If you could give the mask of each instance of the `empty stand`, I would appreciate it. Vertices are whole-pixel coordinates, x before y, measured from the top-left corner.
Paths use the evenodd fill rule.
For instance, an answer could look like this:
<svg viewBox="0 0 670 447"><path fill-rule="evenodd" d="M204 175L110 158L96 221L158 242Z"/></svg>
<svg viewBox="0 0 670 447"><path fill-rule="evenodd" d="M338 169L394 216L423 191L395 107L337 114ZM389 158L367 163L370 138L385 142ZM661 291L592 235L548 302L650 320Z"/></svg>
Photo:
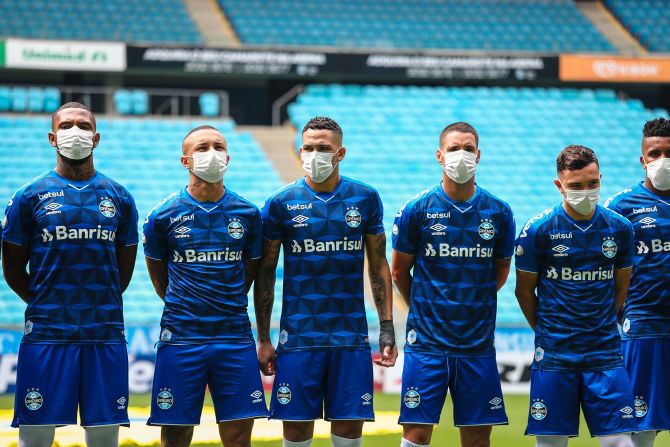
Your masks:
<svg viewBox="0 0 670 447"><path fill-rule="evenodd" d="M198 121L163 119L112 119L98 117L97 123L101 138L100 144L94 151L97 169L126 186L135 198L140 217L140 228L150 209L169 194L178 190L188 183L187 171L180 165L181 141L188 131L201 124L210 124L221 130L227 139L231 161L225 180L226 185L261 207L268 196L281 186L279 177L250 133L236 131L234 122L227 120ZM0 141L0 197L4 204L21 185L54 166L56 154L46 138L51 126L50 116L33 117L0 115L0 131L4 137ZM148 276L142 251L140 247L133 279L124 296L125 317L128 324L158 324L162 309L162 302L155 293ZM0 285L0 324L22 325L25 305L2 281ZM277 289L277 298L281 300L281 261ZM280 304L275 304L273 321L279 321ZM250 299L250 309L254 305Z"/></svg>
<svg viewBox="0 0 670 447"><path fill-rule="evenodd" d="M0 36L3 37L119 41L154 43L167 43L198 44L203 43L203 39L192 21L181 0L90 0L82 2L60 2L49 0L2 0L2 12L0 16Z"/></svg>
<svg viewBox="0 0 670 447"><path fill-rule="evenodd" d="M670 52L670 38L668 38L668 28L670 28L670 0L605 0L604 3L627 29L646 47L651 51L656 52Z"/></svg>
<svg viewBox="0 0 670 447"><path fill-rule="evenodd" d="M603 174L601 200L642 179L644 172L638 161L642 127L646 120L659 116L668 116L667 111L646 109L640 101L618 99L612 90L586 90L549 88L421 87L338 85L311 85L289 108L290 121L299 129L314 115L327 115L338 121L344 130L344 145L348 150L340 172L368 183L379 190L384 206L384 221L387 232L391 230L394 215L406 200L441 181L441 169L435 158L439 133L448 123L465 120L475 126L480 134L481 160L477 173L478 184L507 201L515 213L518 231L532 216L560 202L561 198L552 180L556 178L555 157L568 144L581 144L593 148L599 157ZM499 324L517 324L525 322L513 294L515 279L513 273L499 296ZM296 147L300 146L300 135L296 135Z"/></svg>
<svg viewBox="0 0 670 447"><path fill-rule="evenodd" d="M317 3L311 0L249 0L242 2L235 0L219 0L243 43L250 44L376 48L425 48L542 51L588 51L611 52L615 49L594 27L570 0L388 0L383 2L375 0L325 0Z"/></svg>

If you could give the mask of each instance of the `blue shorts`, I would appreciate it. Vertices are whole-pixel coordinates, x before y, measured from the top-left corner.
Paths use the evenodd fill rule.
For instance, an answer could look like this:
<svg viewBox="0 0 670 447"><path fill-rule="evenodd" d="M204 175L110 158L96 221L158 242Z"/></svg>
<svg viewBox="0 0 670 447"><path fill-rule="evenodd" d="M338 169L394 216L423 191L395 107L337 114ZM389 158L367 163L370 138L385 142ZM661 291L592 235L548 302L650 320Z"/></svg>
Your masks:
<svg viewBox="0 0 670 447"><path fill-rule="evenodd" d="M633 396L629 379L626 371L622 366L613 369L598 371L580 371L576 370L554 371L532 369L531 376L530 409L526 435L549 435L578 436L579 428L580 404L591 436L604 436L637 431L634 413Z"/></svg>
<svg viewBox="0 0 670 447"><path fill-rule="evenodd" d="M119 425L129 425L127 409L128 403L128 358L125 344L99 345L34 344L21 343L18 356L17 375L13 427L33 425L72 425L77 423L77 409L79 409L82 426Z"/></svg>
<svg viewBox="0 0 670 447"><path fill-rule="evenodd" d="M666 375L670 369L670 339L662 339L640 339L622 340L622 346L624 360L631 381L635 402L635 415L639 431L647 431L670 430L670 382Z"/></svg>
<svg viewBox="0 0 670 447"><path fill-rule="evenodd" d="M324 418L324 406L326 420L374 420L373 401L373 376L371 352L369 348L311 350L282 352L277 354L276 369L270 412L272 419L292 421L309 421Z"/></svg>
<svg viewBox="0 0 670 447"><path fill-rule="evenodd" d="M432 353L405 351L402 379L402 388L399 424L439 424L440 415L449 390L454 404L454 425L459 426L486 425L499 425L508 424L508 419L506 415L495 355L489 355L477 357L458 357Z"/></svg>
<svg viewBox="0 0 670 447"><path fill-rule="evenodd" d="M151 407L151 415L146 425L199 425L207 385L213 400L217 422L264 417L268 415L254 343L214 343L184 345L162 344L158 349L153 384Z"/></svg>

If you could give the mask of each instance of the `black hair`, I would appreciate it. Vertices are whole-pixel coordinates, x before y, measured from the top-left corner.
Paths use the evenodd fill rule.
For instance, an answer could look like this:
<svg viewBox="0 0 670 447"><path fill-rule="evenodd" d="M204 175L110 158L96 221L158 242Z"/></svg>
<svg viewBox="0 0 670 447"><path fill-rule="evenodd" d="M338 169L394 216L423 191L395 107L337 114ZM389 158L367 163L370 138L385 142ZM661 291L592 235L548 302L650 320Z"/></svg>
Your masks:
<svg viewBox="0 0 670 447"><path fill-rule="evenodd" d="M569 171L579 170L593 163L599 166L598 160L593 150L584 146L578 145L569 145L561 151L556 160L557 172L568 170Z"/></svg>
<svg viewBox="0 0 670 447"><path fill-rule="evenodd" d="M334 135L338 136L341 142L343 136L343 132L339 124L331 118L323 116L316 116L308 121L303 128L302 133L304 133L308 130L327 130L331 131Z"/></svg>
<svg viewBox="0 0 670 447"><path fill-rule="evenodd" d="M87 106L81 103L77 102L68 102L63 104L54 111L52 115L52 128L54 124L55 119L59 112L63 110L72 108L77 109L82 109L90 113L94 121L94 127L95 125L95 117L91 109Z"/></svg>
<svg viewBox="0 0 670 447"><path fill-rule="evenodd" d="M441 147L443 138L448 134L452 132L457 132L468 133L472 134L475 138L476 144L478 147L478 134L474 127L468 123L464 122L455 122L445 127L441 132L439 138L439 147Z"/></svg>
<svg viewBox="0 0 670 447"><path fill-rule="evenodd" d="M195 128L188 132L183 141L185 141L189 136L198 131L203 130L213 130L217 132L221 133L218 129L210 125L202 125Z"/></svg>
<svg viewBox="0 0 670 447"><path fill-rule="evenodd" d="M646 122L643 129L643 138L654 137L670 137L670 120L660 117L658 118L654 119Z"/></svg>

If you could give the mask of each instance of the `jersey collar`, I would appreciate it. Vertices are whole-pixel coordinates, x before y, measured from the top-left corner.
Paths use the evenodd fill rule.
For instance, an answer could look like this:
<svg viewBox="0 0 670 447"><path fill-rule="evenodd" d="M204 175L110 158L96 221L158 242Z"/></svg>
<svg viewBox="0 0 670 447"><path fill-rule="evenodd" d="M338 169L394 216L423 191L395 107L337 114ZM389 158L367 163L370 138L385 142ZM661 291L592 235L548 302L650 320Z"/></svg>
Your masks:
<svg viewBox="0 0 670 447"><path fill-rule="evenodd" d="M344 181L344 176L340 176L340 180L335 189L331 192L316 192L310 187L306 181L305 176L300 180L305 188L317 199L327 203L336 196L341 188Z"/></svg>
<svg viewBox="0 0 670 447"><path fill-rule="evenodd" d="M442 187L441 181L437 186L438 191L439 190L438 194L450 205L462 213L464 213L472 209L480 194L480 189L475 182L475 191L473 195L466 201L456 201L449 197L446 193Z"/></svg>
<svg viewBox="0 0 670 447"><path fill-rule="evenodd" d="M88 187L91 184L97 180L98 176L98 171L95 169L94 174L89 180L73 180L67 179L58 174L54 168L52 171L52 175L57 178L64 182L69 186L79 191L81 191Z"/></svg>
<svg viewBox="0 0 670 447"><path fill-rule="evenodd" d="M639 189L642 193L646 195L667 205L670 205L670 197L663 197L658 195L651 191L645 186L644 181L643 181L638 184Z"/></svg>
<svg viewBox="0 0 670 447"><path fill-rule="evenodd" d="M576 220L571 217L565 210L562 203L558 205L559 213L563 216L575 227L585 233L593 224L600 215L600 206L596 205L595 211L591 219L587 220Z"/></svg>
<svg viewBox="0 0 670 447"><path fill-rule="evenodd" d="M218 208L223 202L227 200L230 194L229 193L228 188L224 188L224 195L216 202L212 202L206 201L201 203L191 196L186 187L182 188L182 196L188 201L208 213Z"/></svg>

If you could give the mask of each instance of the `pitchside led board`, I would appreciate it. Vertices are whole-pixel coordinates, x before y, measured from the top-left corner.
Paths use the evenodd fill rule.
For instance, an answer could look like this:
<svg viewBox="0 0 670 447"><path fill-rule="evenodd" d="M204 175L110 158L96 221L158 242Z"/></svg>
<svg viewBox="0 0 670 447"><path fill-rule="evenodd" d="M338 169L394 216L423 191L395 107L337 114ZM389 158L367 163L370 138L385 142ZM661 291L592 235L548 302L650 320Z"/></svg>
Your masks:
<svg viewBox="0 0 670 447"><path fill-rule="evenodd" d="M534 349L532 332L526 328L498 328L495 332L498 366L504 392L513 393L529 393L530 366L532 362ZM129 364L129 385L131 393L147 393L151 391L156 355L155 343L159 338L160 325L156 324L149 327L126 327L126 335L128 342ZM0 394L11 393L15 391L18 350L23 332L18 330L0 329ZM387 392L400 392L403 357L402 352L395 367L388 369L375 366L375 388ZM271 332L271 338L277 342L279 335L277 329ZM377 340L379 335L371 330L370 340ZM267 379L265 385L269 389L271 385L271 379ZM373 352L378 352L378 346L372 345ZM404 344L403 340L399 340L401 348Z"/></svg>

